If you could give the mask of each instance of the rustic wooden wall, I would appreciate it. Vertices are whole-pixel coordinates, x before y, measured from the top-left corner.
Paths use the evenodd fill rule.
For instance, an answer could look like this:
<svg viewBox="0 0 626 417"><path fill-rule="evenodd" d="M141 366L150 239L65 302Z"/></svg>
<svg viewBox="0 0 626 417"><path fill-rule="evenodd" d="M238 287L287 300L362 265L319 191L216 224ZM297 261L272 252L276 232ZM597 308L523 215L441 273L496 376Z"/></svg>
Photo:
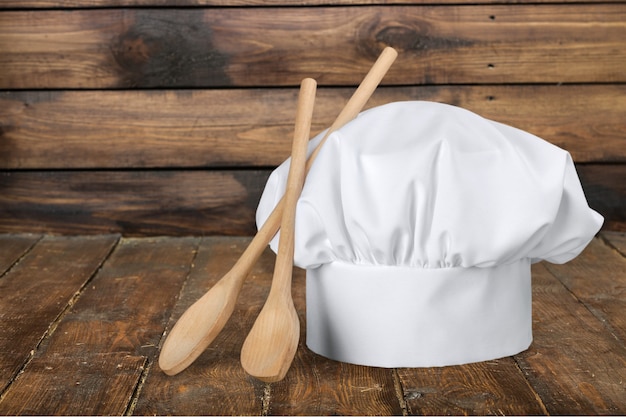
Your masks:
<svg viewBox="0 0 626 417"><path fill-rule="evenodd" d="M298 85L303 77L315 77L319 84L314 126L315 133L329 125L385 45L393 46L401 53L367 107L398 100L417 99L440 101L468 108L483 115L532 132L572 152L591 206L606 216L605 229L626 230L626 1L561 0L537 1L477 0L461 5L452 0L266 0L3 0L0 4L0 232L102 233L119 232L128 235L177 234L253 234L255 207L270 170L289 155Z"/></svg>

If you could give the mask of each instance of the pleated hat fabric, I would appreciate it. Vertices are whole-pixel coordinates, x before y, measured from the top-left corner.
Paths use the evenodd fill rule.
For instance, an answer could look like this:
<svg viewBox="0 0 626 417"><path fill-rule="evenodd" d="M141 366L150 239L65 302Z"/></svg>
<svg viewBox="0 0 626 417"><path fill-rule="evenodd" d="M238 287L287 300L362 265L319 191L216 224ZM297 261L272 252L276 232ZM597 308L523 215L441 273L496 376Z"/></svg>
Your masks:
<svg viewBox="0 0 626 417"><path fill-rule="evenodd" d="M357 118L329 136L307 176L297 208L294 264L307 270L306 287L307 346L315 352L335 360L364 365L387 367L423 367L453 365L488 360L515 354L527 349L532 341L531 278L530 264L542 260L557 263L567 262L579 254L599 230L604 219L588 205L569 153L527 132L487 119L459 107L432 102L410 101L386 104L363 112ZM262 225L284 193L289 165L288 159L271 174L257 209L257 225ZM321 141L324 131L310 141L309 152ZM276 252L279 234L270 243Z"/></svg>

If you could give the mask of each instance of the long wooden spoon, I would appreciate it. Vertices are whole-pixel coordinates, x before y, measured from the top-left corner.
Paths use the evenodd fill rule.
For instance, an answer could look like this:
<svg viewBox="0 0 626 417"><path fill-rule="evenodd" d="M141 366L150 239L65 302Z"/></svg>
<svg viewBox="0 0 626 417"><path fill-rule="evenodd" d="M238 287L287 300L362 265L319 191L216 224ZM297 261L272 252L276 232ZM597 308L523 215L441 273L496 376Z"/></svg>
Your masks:
<svg viewBox="0 0 626 417"><path fill-rule="evenodd" d="M163 344L159 359L159 366L167 375L175 375L189 366L210 344L222 329L233 312L237 298L244 280L259 257L280 227L284 198L279 202L271 214L252 240L249 245L235 264L213 287L185 311L174 326ZM372 94L396 58L398 53L391 47L386 47L334 122L319 145L309 157L306 167L308 171L321 147L329 135L356 117Z"/></svg>
<svg viewBox="0 0 626 417"><path fill-rule="evenodd" d="M283 379L291 364L297 349L300 332L300 325L291 294L294 250L294 233L296 209L297 202L301 192L305 177L306 153L311 123L316 84L311 78L303 80L300 91L290 165L284 197L284 205L280 231L279 244L272 283L268 297L261 311L243 345L241 353L241 362L244 369L251 375L266 382L274 382Z"/></svg>

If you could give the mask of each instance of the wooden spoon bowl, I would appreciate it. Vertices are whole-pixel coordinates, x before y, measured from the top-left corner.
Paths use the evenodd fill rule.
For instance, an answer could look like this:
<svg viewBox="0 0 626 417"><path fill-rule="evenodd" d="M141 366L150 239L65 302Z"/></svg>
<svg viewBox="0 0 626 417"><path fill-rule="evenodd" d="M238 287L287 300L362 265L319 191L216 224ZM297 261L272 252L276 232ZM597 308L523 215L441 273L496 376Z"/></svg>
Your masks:
<svg viewBox="0 0 626 417"><path fill-rule="evenodd" d="M300 333L300 325L298 316L291 297L273 297L268 299L257 319L252 330L244 342L241 353L241 360L242 366L247 373L265 382L276 382L281 380L286 376L297 350Z"/></svg>

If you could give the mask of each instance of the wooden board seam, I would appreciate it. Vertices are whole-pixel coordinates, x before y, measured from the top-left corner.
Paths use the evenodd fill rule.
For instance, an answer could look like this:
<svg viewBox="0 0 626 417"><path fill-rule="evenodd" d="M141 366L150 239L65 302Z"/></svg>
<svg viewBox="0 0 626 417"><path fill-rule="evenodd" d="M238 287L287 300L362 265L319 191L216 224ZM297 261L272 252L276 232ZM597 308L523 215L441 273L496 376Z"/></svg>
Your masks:
<svg viewBox="0 0 626 417"><path fill-rule="evenodd" d="M530 390L535 397L537 403L542 410L544 415L550 415L546 406L546 405L530 379L529 379L520 362L521 360L520 354L512 356L515 365L519 372L524 378Z"/></svg>
<svg viewBox="0 0 626 417"><path fill-rule="evenodd" d="M156 361L149 357L142 354L145 360L145 364L136 385L133 390L130 400L124 414L126 416L134 415L134 410L136 406L140 396L143 387L148 377L153 366Z"/></svg>
<svg viewBox="0 0 626 417"><path fill-rule="evenodd" d="M618 254L623 258L626 258L626 253L623 252L616 246L605 236L602 234L598 234L598 236L599 240L603 242L603 243L614 251Z"/></svg>
<svg viewBox="0 0 626 417"><path fill-rule="evenodd" d="M400 378L397 368L392 368L392 377L394 385L394 388L403 416L407 416L410 414L408 405L405 398L406 393L404 391L404 387Z"/></svg>
<svg viewBox="0 0 626 417"><path fill-rule="evenodd" d="M28 248L23 251L21 255L12 262L10 266L6 268L6 270L0 272L0 280L9 273L14 268L20 263L22 259L24 259L37 244L43 239L44 235L42 233ZM29 235L31 234L30 232Z"/></svg>

